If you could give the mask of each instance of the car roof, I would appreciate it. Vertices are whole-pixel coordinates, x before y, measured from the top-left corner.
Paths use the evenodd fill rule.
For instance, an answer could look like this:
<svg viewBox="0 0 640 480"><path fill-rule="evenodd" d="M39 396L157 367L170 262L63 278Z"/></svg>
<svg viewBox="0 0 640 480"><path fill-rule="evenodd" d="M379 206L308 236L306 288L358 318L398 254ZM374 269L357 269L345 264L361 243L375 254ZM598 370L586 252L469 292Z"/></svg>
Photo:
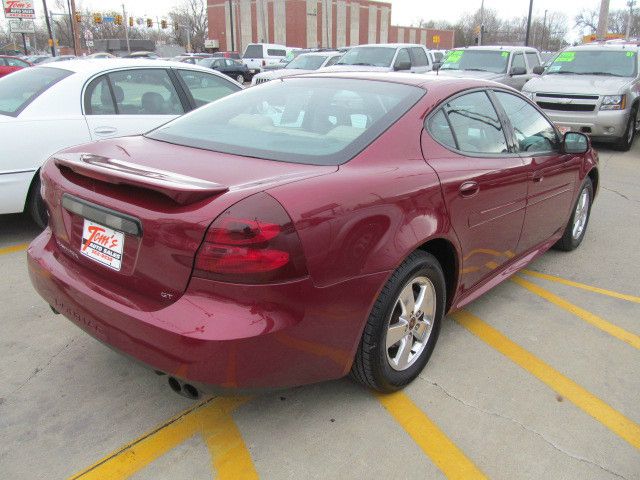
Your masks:
<svg viewBox="0 0 640 480"><path fill-rule="evenodd" d="M528 52L533 52L538 53L538 50L536 48L524 46L504 46L496 45L492 46L488 45L489 46L477 46L459 47L452 50L480 50L493 51L497 50L508 51L512 51L516 50Z"/></svg>
<svg viewBox="0 0 640 480"><path fill-rule="evenodd" d="M371 47L390 48L413 47L422 47L424 46L419 44L413 43L381 43L379 44L364 44L351 47L349 48L354 49L360 47Z"/></svg>
<svg viewBox="0 0 640 480"><path fill-rule="evenodd" d="M441 88L445 87L452 90L461 90L467 88L492 87L509 88L504 85L491 81L472 78L457 78L437 75L431 76L408 73L392 72L355 71L333 72L325 72L318 71L314 72L286 77L282 78L285 80L292 78L332 78L362 80L391 82L419 87L425 89L432 87L436 87Z"/></svg>
<svg viewBox="0 0 640 480"><path fill-rule="evenodd" d="M154 67L163 68L180 66L183 68L190 68L201 69L208 72L211 70L200 67L181 63L173 61L161 60L121 58L114 58L102 59L83 59L71 60L64 62L47 63L42 65L38 65L34 68L50 68L63 69L78 73L83 73L89 75L105 71L123 68L150 67Z"/></svg>
<svg viewBox="0 0 640 480"><path fill-rule="evenodd" d="M625 51L638 51L640 48L636 45L628 43L624 44L598 43L590 43L567 48L566 50L574 51L577 50L602 50Z"/></svg>
<svg viewBox="0 0 640 480"><path fill-rule="evenodd" d="M342 55L342 53L337 51L321 51L319 52L305 52L300 54L299 57L306 56L323 56L323 57L335 55Z"/></svg>

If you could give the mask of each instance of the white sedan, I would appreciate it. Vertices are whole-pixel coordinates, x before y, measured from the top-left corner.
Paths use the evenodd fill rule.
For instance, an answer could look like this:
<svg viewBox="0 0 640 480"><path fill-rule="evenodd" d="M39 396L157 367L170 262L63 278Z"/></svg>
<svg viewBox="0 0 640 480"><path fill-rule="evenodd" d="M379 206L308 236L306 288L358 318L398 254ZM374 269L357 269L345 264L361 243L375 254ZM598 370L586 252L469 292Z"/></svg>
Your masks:
<svg viewBox="0 0 640 480"><path fill-rule="evenodd" d="M195 108L240 90L242 86L228 77L206 68L187 64L161 61L105 59L101 60L72 60L67 62L53 63L21 70L0 79L0 215L28 211L42 227L46 221L46 214L40 196L39 169L46 159L63 148L106 138L144 133Z"/></svg>

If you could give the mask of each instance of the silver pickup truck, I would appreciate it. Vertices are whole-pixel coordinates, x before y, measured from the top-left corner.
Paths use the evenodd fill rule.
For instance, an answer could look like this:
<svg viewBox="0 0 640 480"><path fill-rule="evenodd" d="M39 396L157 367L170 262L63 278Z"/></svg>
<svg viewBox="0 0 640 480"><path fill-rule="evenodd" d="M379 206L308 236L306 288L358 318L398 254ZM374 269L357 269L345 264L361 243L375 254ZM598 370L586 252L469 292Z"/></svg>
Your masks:
<svg viewBox="0 0 640 480"><path fill-rule="evenodd" d="M631 148L635 135L640 129L640 96L639 47L634 44L617 44L597 43L568 48L558 54L546 68L540 77L534 78L525 84L522 93L538 104L563 131L575 131L589 134L594 141L611 142L619 149L625 151Z"/></svg>

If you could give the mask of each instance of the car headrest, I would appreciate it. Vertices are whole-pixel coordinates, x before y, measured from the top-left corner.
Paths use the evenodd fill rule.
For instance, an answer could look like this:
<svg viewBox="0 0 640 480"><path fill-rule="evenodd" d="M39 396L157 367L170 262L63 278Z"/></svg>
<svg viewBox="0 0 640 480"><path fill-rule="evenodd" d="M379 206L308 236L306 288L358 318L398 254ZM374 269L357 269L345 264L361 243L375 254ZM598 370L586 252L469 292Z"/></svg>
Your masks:
<svg viewBox="0 0 640 480"><path fill-rule="evenodd" d="M163 96L156 92L147 92L143 94L141 101L141 105L145 113L150 114L162 114L164 107L164 101Z"/></svg>

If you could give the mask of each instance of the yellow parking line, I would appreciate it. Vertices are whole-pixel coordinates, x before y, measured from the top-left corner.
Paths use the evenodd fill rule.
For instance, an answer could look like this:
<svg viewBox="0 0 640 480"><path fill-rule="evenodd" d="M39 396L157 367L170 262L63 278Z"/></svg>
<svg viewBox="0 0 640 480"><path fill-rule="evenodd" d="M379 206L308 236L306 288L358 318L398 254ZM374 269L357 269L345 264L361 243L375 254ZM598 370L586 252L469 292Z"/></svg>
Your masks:
<svg viewBox="0 0 640 480"><path fill-rule="evenodd" d="M571 303L541 287L515 275L511 280L526 289L565 310L575 315L586 322L612 336L627 343L636 349L640 349L640 336L634 334L609 322L594 314L578 306Z"/></svg>
<svg viewBox="0 0 640 480"><path fill-rule="evenodd" d="M20 244L7 247L0 248L0 255L1 255L18 252L21 251L26 250L29 244L27 243L23 243L25 244Z"/></svg>
<svg viewBox="0 0 640 480"><path fill-rule="evenodd" d="M484 322L479 318L465 311L459 311L452 315L455 320L479 338L519 366L533 375L559 394L573 403L637 449L640 449L640 425L632 421L597 397L509 339L501 333Z"/></svg>
<svg viewBox="0 0 640 480"><path fill-rule="evenodd" d="M562 284L573 287L616 298L636 303L640 303L640 297L632 295L619 293L617 292L596 287L577 282L560 277L539 272L530 270L522 270L521 273L531 276Z"/></svg>
<svg viewBox="0 0 640 480"><path fill-rule="evenodd" d="M382 394L375 392L376 397L423 451L443 473L447 478L464 480L475 479L482 479L487 478L439 428L436 424L413 403L406 394L399 392L388 394Z"/></svg>
<svg viewBox="0 0 640 480"><path fill-rule="evenodd" d="M215 423L218 421L227 425L234 422L230 416L233 411L249 399L245 398L227 397L209 399L178 415L156 429L119 449L71 478L84 480L93 479L107 479L112 480L125 479L129 477L197 433L201 433L206 440L212 454L217 453L208 440L210 436L210 430L216 428ZM234 452L242 452L244 446L238 432L239 444L236 438ZM223 463L218 474L221 478L232 478L224 475L229 468ZM216 459L212 459L213 465L217 466ZM244 464L244 458L241 454Z"/></svg>
<svg viewBox="0 0 640 480"><path fill-rule="evenodd" d="M223 480L250 480L259 478L250 455L239 430L231 416L232 412L239 406L236 399L230 399L225 403L221 403L217 409L203 412L203 419L204 423L203 436L211 454L212 464L217 474L216 478Z"/></svg>

